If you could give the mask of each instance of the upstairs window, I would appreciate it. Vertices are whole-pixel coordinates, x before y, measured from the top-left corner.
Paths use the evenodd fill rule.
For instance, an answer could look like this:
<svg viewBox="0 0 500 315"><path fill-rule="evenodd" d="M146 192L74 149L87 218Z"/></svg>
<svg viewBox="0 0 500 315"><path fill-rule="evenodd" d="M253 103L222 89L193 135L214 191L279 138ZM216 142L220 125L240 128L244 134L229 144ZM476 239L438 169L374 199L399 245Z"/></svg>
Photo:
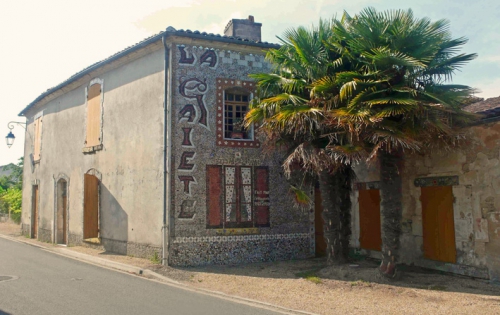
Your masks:
<svg viewBox="0 0 500 315"><path fill-rule="evenodd" d="M257 125L246 128L243 127L243 121L245 116L249 110L249 104L255 91L255 83L251 81L245 81L233 79L229 79L217 78L217 93L216 98L217 106L216 133L217 137L216 144L218 146L229 147L256 148L260 147L260 143L256 138L254 132L254 127L257 128Z"/></svg>
<svg viewBox="0 0 500 315"><path fill-rule="evenodd" d="M249 94L242 91L234 90L225 90L224 105L224 139L252 139L252 128L245 129L243 125L244 118L249 109Z"/></svg>
<svg viewBox="0 0 500 315"><path fill-rule="evenodd" d="M91 81L91 82L87 90L87 111L86 132L85 147L84 152L91 152L96 151L102 149L102 84L102 80L95 79Z"/></svg>

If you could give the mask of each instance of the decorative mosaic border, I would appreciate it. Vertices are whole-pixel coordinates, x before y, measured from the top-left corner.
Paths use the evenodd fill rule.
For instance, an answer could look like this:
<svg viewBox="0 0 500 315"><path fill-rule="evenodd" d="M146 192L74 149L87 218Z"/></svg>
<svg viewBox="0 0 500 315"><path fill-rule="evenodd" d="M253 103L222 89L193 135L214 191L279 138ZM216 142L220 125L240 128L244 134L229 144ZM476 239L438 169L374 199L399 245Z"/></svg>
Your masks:
<svg viewBox="0 0 500 315"><path fill-rule="evenodd" d="M222 242L243 241L266 240L288 239L307 238L311 237L309 233L294 233L290 234L281 234L247 235L221 236L194 237L176 237L172 243L188 243L211 242Z"/></svg>
<svg viewBox="0 0 500 315"><path fill-rule="evenodd" d="M457 176L444 176L442 177L434 177L418 178L414 180L414 185L417 187L441 186L455 186L459 185L459 177Z"/></svg>
<svg viewBox="0 0 500 315"><path fill-rule="evenodd" d="M234 87L240 87L246 90L251 93L251 99L255 92L255 83L251 81L246 81L240 80L217 78L217 93L216 97L217 101L217 140L216 145L226 147L237 147L256 148L260 147L260 142L256 138L256 134L255 130L258 126L254 124L253 140L249 140L229 139L224 138L224 91L229 88Z"/></svg>

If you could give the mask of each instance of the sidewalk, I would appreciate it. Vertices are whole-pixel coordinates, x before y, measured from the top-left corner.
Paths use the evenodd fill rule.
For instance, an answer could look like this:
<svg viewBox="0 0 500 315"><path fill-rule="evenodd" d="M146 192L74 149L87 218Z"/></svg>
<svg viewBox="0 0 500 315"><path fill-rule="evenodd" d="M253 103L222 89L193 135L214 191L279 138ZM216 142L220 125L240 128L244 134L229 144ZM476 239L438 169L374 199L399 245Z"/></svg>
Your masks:
<svg viewBox="0 0 500 315"><path fill-rule="evenodd" d="M342 266L332 267L326 266L324 259L264 263L234 266L213 266L193 268L174 268L156 264L151 260L109 253L81 246L67 247L41 242L19 235L19 226L0 222L0 234L12 239L41 247L49 251L83 261L139 275L191 290L196 290L252 304L256 303L272 309L280 308L282 312L294 314L306 313L327 314L370 314L375 312L389 314L500 314L500 287L491 285L484 281L454 276L431 273L419 270L405 273L402 282L388 282L377 275L375 262L359 261L356 267Z"/></svg>

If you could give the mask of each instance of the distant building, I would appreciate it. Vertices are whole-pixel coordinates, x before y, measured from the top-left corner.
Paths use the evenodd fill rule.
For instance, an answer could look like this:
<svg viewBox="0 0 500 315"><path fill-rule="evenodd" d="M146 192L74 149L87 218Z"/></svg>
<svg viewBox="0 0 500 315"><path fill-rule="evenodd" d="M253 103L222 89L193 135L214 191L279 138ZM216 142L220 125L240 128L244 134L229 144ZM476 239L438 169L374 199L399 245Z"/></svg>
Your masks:
<svg viewBox="0 0 500 315"><path fill-rule="evenodd" d="M9 164L7 165L0 166L0 177L8 176L12 174L12 170L8 167L14 164Z"/></svg>

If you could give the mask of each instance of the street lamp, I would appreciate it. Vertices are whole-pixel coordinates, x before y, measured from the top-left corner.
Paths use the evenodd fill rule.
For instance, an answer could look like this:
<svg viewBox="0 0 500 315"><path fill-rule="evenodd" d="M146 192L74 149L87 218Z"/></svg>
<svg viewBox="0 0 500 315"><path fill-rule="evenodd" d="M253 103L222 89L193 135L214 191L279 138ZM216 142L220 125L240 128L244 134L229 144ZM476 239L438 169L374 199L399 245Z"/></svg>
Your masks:
<svg viewBox="0 0 500 315"><path fill-rule="evenodd" d="M8 123L8 127L10 130L8 134L5 138L6 138L6 143L9 149L13 144L15 139L14 133L13 135L12 130L16 124L22 127L26 130L26 123L12 121Z"/></svg>

